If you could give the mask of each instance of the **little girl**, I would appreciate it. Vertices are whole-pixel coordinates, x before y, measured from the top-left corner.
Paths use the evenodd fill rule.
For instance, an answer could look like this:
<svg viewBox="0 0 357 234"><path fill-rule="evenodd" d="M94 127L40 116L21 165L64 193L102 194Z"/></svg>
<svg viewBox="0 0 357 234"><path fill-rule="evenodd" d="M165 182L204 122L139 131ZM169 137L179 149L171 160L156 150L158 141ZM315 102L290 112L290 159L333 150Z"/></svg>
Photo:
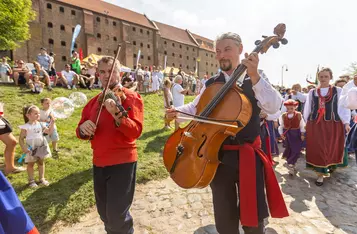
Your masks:
<svg viewBox="0 0 357 234"><path fill-rule="evenodd" d="M52 134L54 126L54 120L53 118L48 128L39 122L40 116L40 111L38 107L33 105L23 107L23 115L25 123L24 125L19 126L21 130L19 139L19 143L21 147L23 152L27 154L25 158L25 163L27 163L27 169L29 180L29 187L33 188L38 186L37 185L34 179L34 165L37 161L39 171L39 175L40 183L48 187L49 183L44 177L45 169L44 159L51 156L51 153L47 141L44 136L44 133L48 134ZM24 139L26 139L26 144L24 140Z"/></svg>
<svg viewBox="0 0 357 234"><path fill-rule="evenodd" d="M33 93L37 93L38 94L42 92L44 87L45 87L45 84L39 80L39 76L35 75L33 77L33 81L31 80L29 80L29 87Z"/></svg>
<svg viewBox="0 0 357 234"><path fill-rule="evenodd" d="M54 120L55 119L53 115L52 109L50 108L51 100L50 98L45 98L41 99L42 108L40 111L40 122L44 124L47 127L49 127L51 120ZM51 134L46 135L46 138L47 142L52 142L52 147L54 152L58 154L57 143L59 139L59 134L58 134L56 125L54 123L53 133Z"/></svg>
<svg viewBox="0 0 357 234"><path fill-rule="evenodd" d="M170 88L171 90L171 81L169 79L165 79L164 84L163 90L164 96L163 94L164 100L164 105L165 109L166 109L170 108L173 104L173 99L172 94ZM167 121L166 117L165 119L165 129L169 129L171 128L170 123L170 121Z"/></svg>
<svg viewBox="0 0 357 234"><path fill-rule="evenodd" d="M285 149L282 157L287 159L289 174L294 175L296 171L295 165L299 157L303 142L305 138L304 136L305 132L305 122L303 118L301 113L296 111L296 109L299 104L297 101L290 99L284 102L284 107L285 105L287 111L281 115L279 119L280 125L278 129L279 133L281 137L284 141L284 145Z"/></svg>

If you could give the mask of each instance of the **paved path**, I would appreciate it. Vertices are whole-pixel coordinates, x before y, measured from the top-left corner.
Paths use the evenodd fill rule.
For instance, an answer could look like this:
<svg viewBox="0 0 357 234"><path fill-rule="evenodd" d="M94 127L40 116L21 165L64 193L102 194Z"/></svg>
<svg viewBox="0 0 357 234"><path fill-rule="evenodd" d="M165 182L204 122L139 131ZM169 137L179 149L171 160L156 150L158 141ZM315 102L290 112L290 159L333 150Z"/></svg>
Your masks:
<svg viewBox="0 0 357 234"><path fill-rule="evenodd" d="M304 169L305 158L299 158L297 167L299 171L295 178L288 175L284 160L277 157L274 159L277 163L275 170L284 195L285 200L289 209L290 217L282 219L267 219L267 234L277 233L302 234L350 233L357 234L357 167L353 156L349 159L351 167L335 172L331 177L326 179L323 187L318 187L314 185L315 173ZM146 184L137 186L134 203L131 210L135 224L135 233L144 234L216 234L214 223L211 192L209 188L200 190L196 189L188 190L181 189L169 178L162 181L153 181ZM71 233L82 234L104 234L103 225L94 208L88 215L82 218L81 222L71 227L64 227L52 233L67 234Z"/></svg>

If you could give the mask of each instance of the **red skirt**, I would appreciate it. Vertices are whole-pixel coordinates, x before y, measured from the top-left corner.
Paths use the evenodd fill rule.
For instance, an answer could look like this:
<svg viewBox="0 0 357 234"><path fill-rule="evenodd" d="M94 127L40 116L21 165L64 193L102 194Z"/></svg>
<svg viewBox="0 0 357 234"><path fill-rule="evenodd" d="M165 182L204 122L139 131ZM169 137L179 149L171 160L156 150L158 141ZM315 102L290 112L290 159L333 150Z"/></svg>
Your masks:
<svg viewBox="0 0 357 234"><path fill-rule="evenodd" d="M344 126L341 121L332 121L334 120L327 121L321 118L320 123L316 124L316 120L312 121L308 120L306 127L306 162L311 165L315 167L320 167L324 168L326 167L343 163L344 150L345 140L345 135Z"/></svg>

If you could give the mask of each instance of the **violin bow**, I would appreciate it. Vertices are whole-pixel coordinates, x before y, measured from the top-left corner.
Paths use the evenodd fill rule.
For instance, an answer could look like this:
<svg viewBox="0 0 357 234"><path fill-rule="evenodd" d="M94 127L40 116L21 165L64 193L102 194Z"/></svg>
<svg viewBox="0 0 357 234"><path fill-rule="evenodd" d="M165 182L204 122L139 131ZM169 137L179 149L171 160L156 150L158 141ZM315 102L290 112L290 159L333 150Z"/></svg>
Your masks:
<svg viewBox="0 0 357 234"><path fill-rule="evenodd" d="M115 64L116 66L116 61L119 55L121 49L121 45L119 44L118 46L116 55L115 55L113 63L111 68L111 72L107 83L106 86L102 92L102 99L103 99L100 105L99 111L97 113L95 123L95 127L97 127L99 120L99 118L101 114L104 104L104 99L107 94L112 78L114 72ZM95 135L91 135L90 138L91 141Z"/></svg>

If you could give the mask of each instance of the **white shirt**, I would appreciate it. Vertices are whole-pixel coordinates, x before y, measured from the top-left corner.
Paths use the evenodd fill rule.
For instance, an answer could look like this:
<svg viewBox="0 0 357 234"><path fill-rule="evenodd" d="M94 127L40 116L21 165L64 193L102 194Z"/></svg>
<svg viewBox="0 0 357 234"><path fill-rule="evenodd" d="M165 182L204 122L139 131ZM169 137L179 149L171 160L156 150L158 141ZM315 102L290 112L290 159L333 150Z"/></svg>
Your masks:
<svg viewBox="0 0 357 234"><path fill-rule="evenodd" d="M43 128L40 122L35 122L37 123L31 124L27 123L23 125L20 125L19 128L22 129L26 130L26 141L37 139L42 139L43 137Z"/></svg>
<svg viewBox="0 0 357 234"><path fill-rule="evenodd" d="M350 123L351 114L349 109L346 108L342 106L340 101L338 101L338 114L343 124ZM317 92L314 92L316 90L314 89L313 89L309 91L309 92L305 103L303 116L304 116L305 121L307 122L308 119L311 112L312 98L312 93L314 93L314 95L317 96ZM326 88L321 88L321 94L323 97L327 95L329 89L328 87ZM337 98L340 99L342 89L338 87L336 87L337 91Z"/></svg>
<svg viewBox="0 0 357 234"><path fill-rule="evenodd" d="M184 90L180 84L174 83L172 87L172 91L173 103L174 107L180 107L184 105L184 96L181 92Z"/></svg>
<svg viewBox="0 0 357 234"><path fill-rule="evenodd" d="M276 113L272 114L267 114L266 120L271 121L277 121L279 118L281 114L281 112L279 109Z"/></svg>
<svg viewBox="0 0 357 234"><path fill-rule="evenodd" d="M280 126L278 127L278 131L281 136L284 132L283 133L284 127L284 121L283 116L282 114L279 118L279 122ZM301 118L299 126L300 130L300 132L304 133L306 131L305 128L305 123L304 118ZM290 119L292 119L294 115L295 114L287 114L287 117Z"/></svg>
<svg viewBox="0 0 357 234"><path fill-rule="evenodd" d="M280 108L281 104L283 100L279 92L269 83L268 79L262 71L260 74L260 79L252 88L255 94L255 97L258 101L258 105L265 113L270 114L275 114ZM200 98L206 87L204 84L199 93L193 101L187 104L176 109L180 111L185 112L189 114L196 114L196 107L200 99ZM223 73L225 76L226 81L230 79L230 76L224 72ZM186 120L180 120L178 117L177 122L183 122ZM245 79L250 79L249 77ZM210 78L213 79L215 78Z"/></svg>
<svg viewBox="0 0 357 234"><path fill-rule="evenodd" d="M344 85L339 101L343 107L353 110L357 109L357 87L354 82L354 80L350 80L346 85Z"/></svg>
<svg viewBox="0 0 357 234"><path fill-rule="evenodd" d="M73 77L77 74L75 72L71 70L71 71L68 72L64 70L61 72L63 76L67 79L67 81L71 83L73 81Z"/></svg>

